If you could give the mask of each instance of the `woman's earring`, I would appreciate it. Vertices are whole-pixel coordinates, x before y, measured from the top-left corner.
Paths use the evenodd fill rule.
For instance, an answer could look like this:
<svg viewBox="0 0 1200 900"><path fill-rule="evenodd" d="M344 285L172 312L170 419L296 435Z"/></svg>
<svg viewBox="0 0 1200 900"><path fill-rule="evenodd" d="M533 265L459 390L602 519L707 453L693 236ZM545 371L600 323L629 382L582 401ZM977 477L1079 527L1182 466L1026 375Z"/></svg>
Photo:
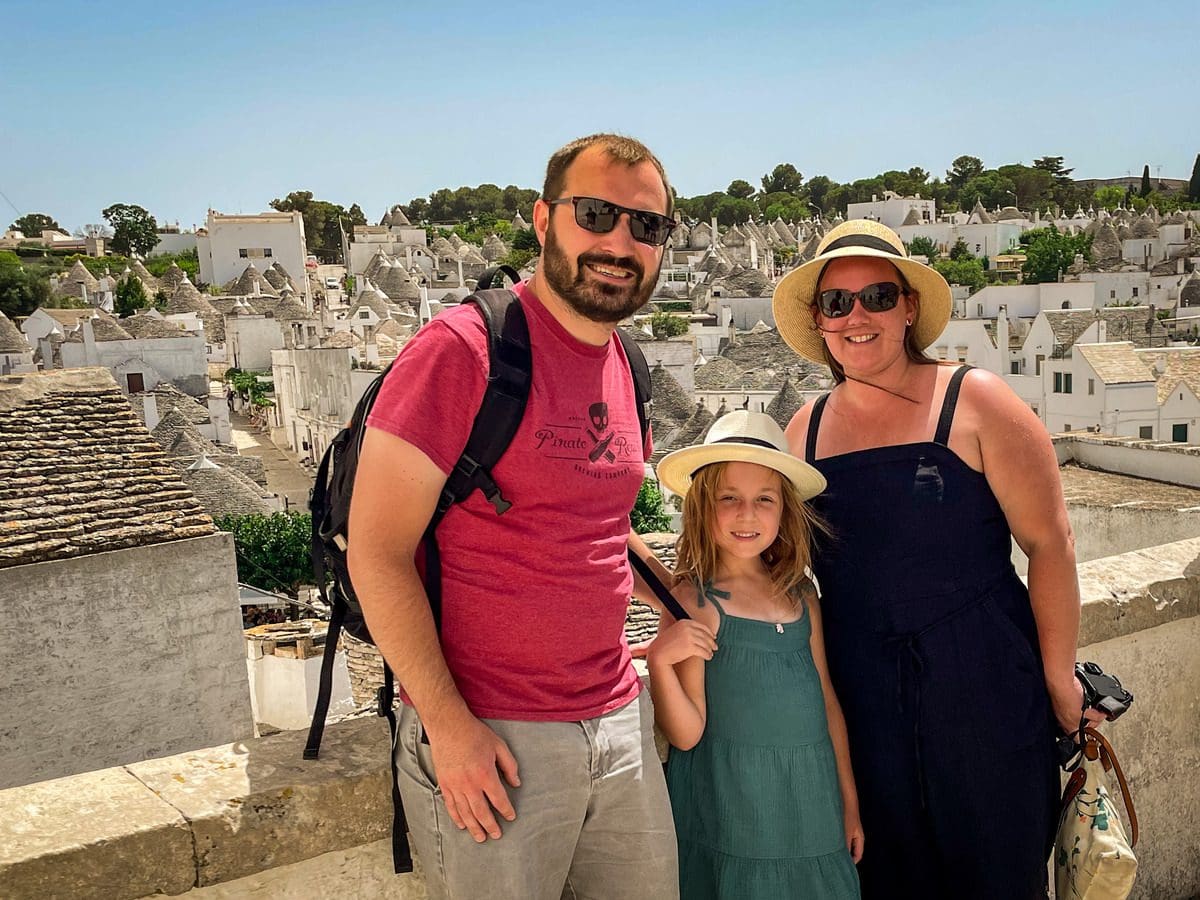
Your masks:
<svg viewBox="0 0 1200 900"><path fill-rule="evenodd" d="M912 323L911 319L907 320L906 321L906 327L911 327Z"/></svg>

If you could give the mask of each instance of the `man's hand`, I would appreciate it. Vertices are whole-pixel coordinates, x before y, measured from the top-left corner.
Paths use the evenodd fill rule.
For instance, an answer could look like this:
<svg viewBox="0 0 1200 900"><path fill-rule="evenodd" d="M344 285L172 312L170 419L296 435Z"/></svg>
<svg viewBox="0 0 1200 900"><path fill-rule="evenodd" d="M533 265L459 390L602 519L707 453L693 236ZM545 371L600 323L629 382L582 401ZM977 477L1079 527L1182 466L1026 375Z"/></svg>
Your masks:
<svg viewBox="0 0 1200 900"><path fill-rule="evenodd" d="M667 665L672 665L694 656L710 661L717 648L715 637L708 627L693 619L676 622L660 632L650 645L647 655L649 664L656 667Z"/></svg>
<svg viewBox="0 0 1200 900"><path fill-rule="evenodd" d="M488 838L499 839L502 831L493 814L493 809L508 821L514 821L516 814L499 776L501 771L510 787L519 787L518 765L507 745L494 731L474 716L466 716L448 729L430 733L430 745L436 777L449 815L458 828L468 830L476 842L482 843Z"/></svg>

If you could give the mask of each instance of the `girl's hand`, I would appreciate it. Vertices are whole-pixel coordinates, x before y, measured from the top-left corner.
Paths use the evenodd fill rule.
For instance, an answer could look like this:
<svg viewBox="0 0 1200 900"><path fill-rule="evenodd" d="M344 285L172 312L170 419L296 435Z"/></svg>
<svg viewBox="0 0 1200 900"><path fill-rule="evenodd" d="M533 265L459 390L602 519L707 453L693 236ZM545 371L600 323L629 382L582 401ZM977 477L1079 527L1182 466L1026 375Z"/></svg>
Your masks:
<svg viewBox="0 0 1200 900"><path fill-rule="evenodd" d="M864 843L864 835L858 810L846 810L844 814L844 827L847 847L853 862L857 864L862 858Z"/></svg>
<svg viewBox="0 0 1200 900"><path fill-rule="evenodd" d="M676 622L660 632L650 644L647 654L648 663L655 667L673 665L691 657L698 657L705 660L710 660L717 648L715 637L708 627L694 620L688 619Z"/></svg>

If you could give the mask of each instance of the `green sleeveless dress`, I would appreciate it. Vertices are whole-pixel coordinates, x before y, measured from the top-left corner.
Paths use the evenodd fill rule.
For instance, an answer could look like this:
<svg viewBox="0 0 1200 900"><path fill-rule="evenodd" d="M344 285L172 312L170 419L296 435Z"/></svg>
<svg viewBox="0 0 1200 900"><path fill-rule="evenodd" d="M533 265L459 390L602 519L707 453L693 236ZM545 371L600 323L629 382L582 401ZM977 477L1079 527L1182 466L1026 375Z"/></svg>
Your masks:
<svg viewBox="0 0 1200 900"><path fill-rule="evenodd" d="M797 898L801 900L855 900L860 897L857 873L845 844L843 814L835 757L829 733L820 681L811 656L809 616L781 625L727 615L719 601L729 595L705 585L701 592L719 612L718 650L705 666L706 728L699 742L690 751L670 750L667 777L679 845L681 900L708 898Z"/></svg>

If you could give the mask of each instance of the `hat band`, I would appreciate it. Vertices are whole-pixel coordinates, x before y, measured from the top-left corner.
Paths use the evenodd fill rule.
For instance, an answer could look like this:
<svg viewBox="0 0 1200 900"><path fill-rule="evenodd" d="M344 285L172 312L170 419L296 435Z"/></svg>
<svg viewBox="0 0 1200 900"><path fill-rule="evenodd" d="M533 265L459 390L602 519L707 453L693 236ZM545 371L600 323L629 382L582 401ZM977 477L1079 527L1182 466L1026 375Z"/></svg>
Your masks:
<svg viewBox="0 0 1200 900"><path fill-rule="evenodd" d="M848 235L832 242L821 251L822 256L830 252L847 247L863 247L878 250L900 258L906 258L891 244L886 240L869 235Z"/></svg>
<svg viewBox="0 0 1200 900"><path fill-rule="evenodd" d="M711 444L724 443L740 443L756 445L780 452L778 447L769 441L749 437L735 436L714 440Z"/></svg>

